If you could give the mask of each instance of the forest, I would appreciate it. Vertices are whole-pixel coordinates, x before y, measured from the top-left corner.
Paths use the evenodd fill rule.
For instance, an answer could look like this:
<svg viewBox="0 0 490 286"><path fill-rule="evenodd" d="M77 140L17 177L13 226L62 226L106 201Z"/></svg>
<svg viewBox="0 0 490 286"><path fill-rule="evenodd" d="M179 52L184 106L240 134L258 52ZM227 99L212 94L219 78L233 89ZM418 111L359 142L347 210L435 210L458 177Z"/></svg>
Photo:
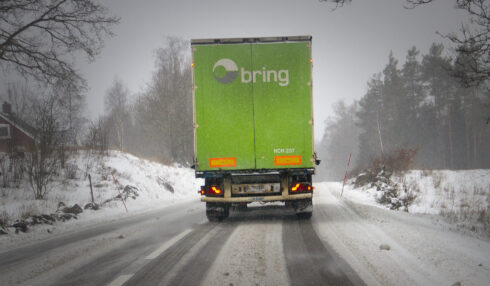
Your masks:
<svg viewBox="0 0 490 286"><path fill-rule="evenodd" d="M390 53L387 63L383 70L373 75L367 83L366 93L357 101L348 104L342 101L335 105L333 115L328 117L323 138L317 147L317 152L324 163L319 170L320 176L330 179L343 179L349 156L352 152L351 169L358 170L369 167L373 161L382 161L400 154L408 154L412 168L421 169L473 169L490 167L490 96L488 83L468 85L456 75L466 66L468 60L463 53L454 58L447 56L443 45L434 43L426 54L421 55L417 48L413 47L408 50L403 65Z"/></svg>

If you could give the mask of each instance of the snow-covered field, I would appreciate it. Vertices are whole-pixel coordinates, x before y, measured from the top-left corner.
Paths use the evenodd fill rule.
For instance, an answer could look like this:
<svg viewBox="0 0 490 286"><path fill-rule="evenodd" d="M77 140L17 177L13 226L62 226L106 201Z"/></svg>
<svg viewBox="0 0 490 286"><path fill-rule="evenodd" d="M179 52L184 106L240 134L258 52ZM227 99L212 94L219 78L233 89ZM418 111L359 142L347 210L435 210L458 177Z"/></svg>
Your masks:
<svg viewBox="0 0 490 286"><path fill-rule="evenodd" d="M392 176L392 180L400 186L415 195L416 197L412 204L408 208L408 212L415 214L430 214L439 215L454 228L472 235L476 234L482 238L486 239L490 239L490 170L462 170L458 171L444 170L431 171L413 170L401 176ZM355 188L350 180L350 184L345 185L343 196L344 196L355 202L383 207L377 200L381 194L373 187L367 187Z"/></svg>
<svg viewBox="0 0 490 286"><path fill-rule="evenodd" d="M176 166L168 166L135 157L129 154L116 151L110 151L108 156L99 157L95 156L87 156L86 151L80 151L68 161L67 166L76 166L70 175L63 173L59 175L57 180L52 184L46 200L35 200L32 190L26 181L20 188L0 188L0 216L11 224L18 219L26 218L30 215L49 214L53 213L57 210L59 202L63 202L66 206L77 204L83 208L91 199L89 180L85 173L91 174L94 200L98 204L115 197L119 194L118 187L124 187L128 185L138 188L136 199L129 197L126 201L127 212L121 200L116 200L103 204L99 210L86 210L78 215L78 219L72 219L66 222L57 222L52 225L37 225L29 228L28 233L12 234L12 227L9 235L0 235L0 250L13 244L18 245L32 240L41 239L55 234L77 229L81 227L153 210L187 200L198 200L200 196L196 193L204 181L194 178L194 171L188 168ZM69 180L60 180L68 176Z"/></svg>

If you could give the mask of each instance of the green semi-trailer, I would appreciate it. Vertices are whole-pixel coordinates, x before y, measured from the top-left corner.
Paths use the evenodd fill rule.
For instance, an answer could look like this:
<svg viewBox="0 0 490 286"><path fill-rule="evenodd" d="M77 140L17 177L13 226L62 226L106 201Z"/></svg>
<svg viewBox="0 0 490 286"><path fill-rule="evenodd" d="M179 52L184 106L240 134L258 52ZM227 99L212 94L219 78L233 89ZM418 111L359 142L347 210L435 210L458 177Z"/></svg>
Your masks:
<svg viewBox="0 0 490 286"><path fill-rule="evenodd" d="M205 185L201 187L202 201L206 202L208 219L219 220L228 216L230 206L237 205L244 206L248 203L258 201L268 202L281 201L294 208L300 217L311 217L313 188L312 179L317 161L314 151L313 128L311 36L213 39L197 39L191 41L193 63L194 135L196 177L205 178Z"/></svg>

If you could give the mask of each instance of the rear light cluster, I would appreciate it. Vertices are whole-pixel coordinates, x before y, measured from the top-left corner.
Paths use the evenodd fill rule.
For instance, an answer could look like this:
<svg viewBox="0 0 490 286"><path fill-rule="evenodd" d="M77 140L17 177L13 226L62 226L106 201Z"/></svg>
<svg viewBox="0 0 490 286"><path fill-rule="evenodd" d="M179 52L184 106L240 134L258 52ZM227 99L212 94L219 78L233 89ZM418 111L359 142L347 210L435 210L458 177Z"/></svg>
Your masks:
<svg viewBox="0 0 490 286"><path fill-rule="evenodd" d="M313 188L310 183L294 183L290 188L290 192L293 193L303 193L312 192Z"/></svg>
<svg viewBox="0 0 490 286"><path fill-rule="evenodd" d="M202 195L211 196L223 196L223 191L221 187L219 186L214 185L210 186L202 186L201 190L198 192Z"/></svg>

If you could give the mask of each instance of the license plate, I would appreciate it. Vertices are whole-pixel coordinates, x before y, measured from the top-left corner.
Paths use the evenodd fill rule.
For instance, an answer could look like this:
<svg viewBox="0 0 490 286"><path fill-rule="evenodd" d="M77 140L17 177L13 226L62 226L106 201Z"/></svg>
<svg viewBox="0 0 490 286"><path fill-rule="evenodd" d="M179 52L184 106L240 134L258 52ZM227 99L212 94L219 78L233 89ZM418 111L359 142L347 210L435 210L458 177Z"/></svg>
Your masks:
<svg viewBox="0 0 490 286"><path fill-rule="evenodd" d="M279 193L281 192L280 187L280 183L266 183L264 184L244 184L232 185L232 193L235 194L248 194L267 193Z"/></svg>

